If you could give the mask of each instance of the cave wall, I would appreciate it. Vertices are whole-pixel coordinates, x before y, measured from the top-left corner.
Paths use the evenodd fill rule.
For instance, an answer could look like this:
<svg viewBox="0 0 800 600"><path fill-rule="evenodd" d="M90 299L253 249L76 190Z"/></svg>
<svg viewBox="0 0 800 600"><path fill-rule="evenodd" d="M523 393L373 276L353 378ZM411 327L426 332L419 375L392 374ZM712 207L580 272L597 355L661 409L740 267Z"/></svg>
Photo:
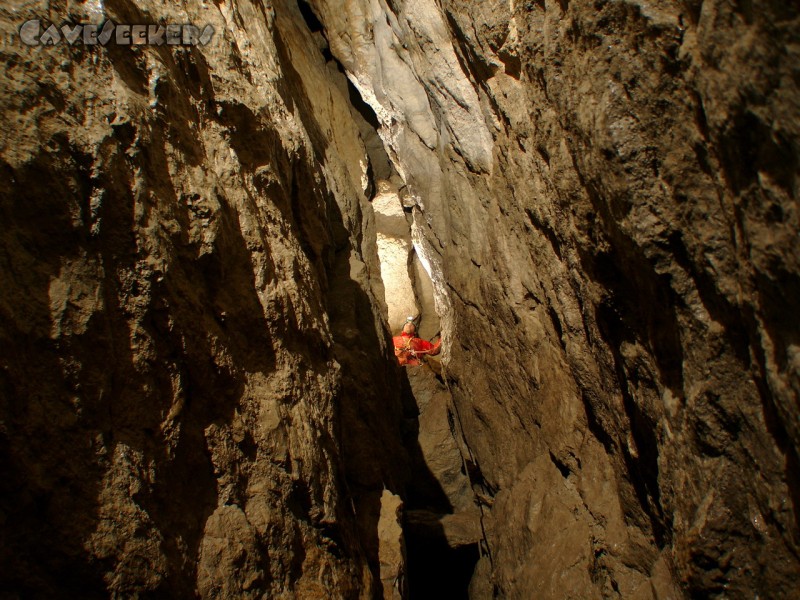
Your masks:
<svg viewBox="0 0 800 600"><path fill-rule="evenodd" d="M382 137L415 202L415 232L434 266L438 305L444 323L446 379L456 402L474 486L484 500L487 554L479 564L472 588L473 597L727 597L792 597L798 574L798 265L798 10L796 4L777 2L512 1L356 0L343 3L312 1L333 53L380 120Z"/></svg>
<svg viewBox="0 0 800 600"><path fill-rule="evenodd" d="M561 598L792 597L798 576L799 319L798 210L798 9L793 3L714 0L486 0L221 1L180 5L130 0L78 2L14 2L0 9L2 77L0 337L0 591L46 597L278 597L393 597L403 548L394 519L428 447L414 448L415 411L390 353L371 199L385 179L411 211L414 253L432 276L434 302L445 340L442 401L429 414L428 446L454 448L438 415L448 415L481 516L481 555L469 588L471 598ZM118 22L210 22L218 36L203 48L23 47L13 37L25 18L101 20L107 16Z"/></svg>
<svg viewBox="0 0 800 600"><path fill-rule="evenodd" d="M4 597L322 597L334 588L341 597L371 597L380 590L377 529L384 486L397 494L406 480L398 375L387 349L373 219L369 204L370 162L344 75L320 55L318 44L295 3L228 2L182 4L109 0L98 2L15 2L0 9L3 37L1 176L0 292L0 462L0 594ZM22 22L35 18L55 21L212 24L216 36L206 47L24 46L14 37Z"/></svg>

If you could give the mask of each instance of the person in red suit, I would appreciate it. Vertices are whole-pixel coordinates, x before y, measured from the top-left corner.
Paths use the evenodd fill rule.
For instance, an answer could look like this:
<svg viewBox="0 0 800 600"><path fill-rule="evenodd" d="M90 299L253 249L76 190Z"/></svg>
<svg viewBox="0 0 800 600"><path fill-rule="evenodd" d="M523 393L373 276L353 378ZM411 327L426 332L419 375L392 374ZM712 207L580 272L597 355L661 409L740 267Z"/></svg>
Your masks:
<svg viewBox="0 0 800 600"><path fill-rule="evenodd" d="M441 338L434 344L426 340L416 337L416 328L414 324L409 321L404 326L401 334L393 338L395 353L401 366L418 366L422 364L424 356L429 355L435 355L439 353L441 348Z"/></svg>

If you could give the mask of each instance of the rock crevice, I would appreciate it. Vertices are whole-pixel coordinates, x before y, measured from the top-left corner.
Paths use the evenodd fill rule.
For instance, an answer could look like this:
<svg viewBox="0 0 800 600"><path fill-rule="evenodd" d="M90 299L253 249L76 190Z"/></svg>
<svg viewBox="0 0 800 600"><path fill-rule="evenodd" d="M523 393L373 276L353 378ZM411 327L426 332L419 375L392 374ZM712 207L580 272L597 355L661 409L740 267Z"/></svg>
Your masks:
<svg viewBox="0 0 800 600"><path fill-rule="evenodd" d="M97 2L15 2L0 9L4 76L0 82L0 221L0 594L12 597L415 598L452 596L475 598L792 598L799 572L800 362L798 223L798 9L789 2L764 3L604 1L294 0L166 4L149 0ZM211 44L193 46L23 45L17 31L27 19L210 24L216 32ZM400 370L392 354L391 337L409 314L420 317L424 338L442 330L444 350L434 369ZM420 584L436 568L443 575L433 587Z"/></svg>

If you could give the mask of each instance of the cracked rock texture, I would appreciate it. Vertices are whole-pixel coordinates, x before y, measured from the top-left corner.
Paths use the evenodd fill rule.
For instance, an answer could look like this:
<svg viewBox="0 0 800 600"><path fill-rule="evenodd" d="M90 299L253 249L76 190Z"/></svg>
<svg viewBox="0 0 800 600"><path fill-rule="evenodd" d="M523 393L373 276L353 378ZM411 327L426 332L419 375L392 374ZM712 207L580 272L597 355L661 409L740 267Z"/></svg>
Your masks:
<svg viewBox="0 0 800 600"><path fill-rule="evenodd" d="M2 46L0 177L0 340L0 596L15 598L189 597L224 598L303 597L371 597L379 591L380 568L376 534L384 486L399 494L408 476L400 427L399 371L388 348L369 193L368 158L344 75L324 60L295 3L188 3L108 1L104 3L15 2L0 9L4 40L29 18L212 24L217 34L204 48L67 46L27 48L16 41Z"/></svg>
<svg viewBox="0 0 800 600"><path fill-rule="evenodd" d="M398 598L444 596L419 586L413 569L426 535L462 551L451 572L471 571L470 598L794 598L800 575L800 210L800 11L796 2L705 0L235 0L205 2L14 0L1 7L0 186L0 593L4 597ZM413 226L401 234L411 282L422 266L433 281L409 306L436 312L444 335L443 374L404 374L393 362L384 287L371 200L386 188L401 206L377 211ZM214 25L216 37L205 47L24 47L14 36L26 18L99 22L107 17L119 23L174 22Z"/></svg>
<svg viewBox="0 0 800 600"><path fill-rule="evenodd" d="M798 578L798 446L800 439L798 136L800 125L800 22L796 3L768 2L597 0L452 2L448 0L357 0L343 3L311 2L324 27L331 51L381 122L380 134L416 205L414 235L436 275L437 306L444 325L446 379L455 400L474 489L485 502L486 547L471 587L473 597L546 598L794 597Z"/></svg>

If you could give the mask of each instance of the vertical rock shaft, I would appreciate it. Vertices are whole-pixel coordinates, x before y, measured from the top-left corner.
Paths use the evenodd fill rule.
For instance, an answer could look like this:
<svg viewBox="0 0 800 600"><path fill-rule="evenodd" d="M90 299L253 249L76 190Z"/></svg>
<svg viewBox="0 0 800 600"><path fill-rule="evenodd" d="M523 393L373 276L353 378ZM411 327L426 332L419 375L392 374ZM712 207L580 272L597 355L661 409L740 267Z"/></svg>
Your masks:
<svg viewBox="0 0 800 600"><path fill-rule="evenodd" d="M676 594L791 597L798 572L798 368L796 354L798 192L797 7L771 1L760 8L721 2L680 3L625 1L518 2L354 1L340 4L312 1L335 56L380 120L380 134L419 209L414 219L433 268L444 324L446 379L454 397L470 460L473 486L489 505L485 522L492 559L479 566L471 593L476 597L670 597Z"/></svg>
<svg viewBox="0 0 800 600"><path fill-rule="evenodd" d="M793 597L800 568L800 464L798 128L798 7L790 2L623 0L346 0L236 0L176 5L148 0L14 2L0 9L4 74L0 85L0 371L0 590L43 597L427 597L455 589L472 598L554 598ZM69 44L61 22L101 23L108 18L117 24L190 23L216 31L208 45ZM411 310L422 309L426 336L443 329L443 373L399 370L390 351L388 332ZM382 280L378 243L389 240L405 258L405 288ZM20 24L35 19L64 39L54 45L25 46L19 39ZM453 579L425 589L413 578L438 559Z"/></svg>

